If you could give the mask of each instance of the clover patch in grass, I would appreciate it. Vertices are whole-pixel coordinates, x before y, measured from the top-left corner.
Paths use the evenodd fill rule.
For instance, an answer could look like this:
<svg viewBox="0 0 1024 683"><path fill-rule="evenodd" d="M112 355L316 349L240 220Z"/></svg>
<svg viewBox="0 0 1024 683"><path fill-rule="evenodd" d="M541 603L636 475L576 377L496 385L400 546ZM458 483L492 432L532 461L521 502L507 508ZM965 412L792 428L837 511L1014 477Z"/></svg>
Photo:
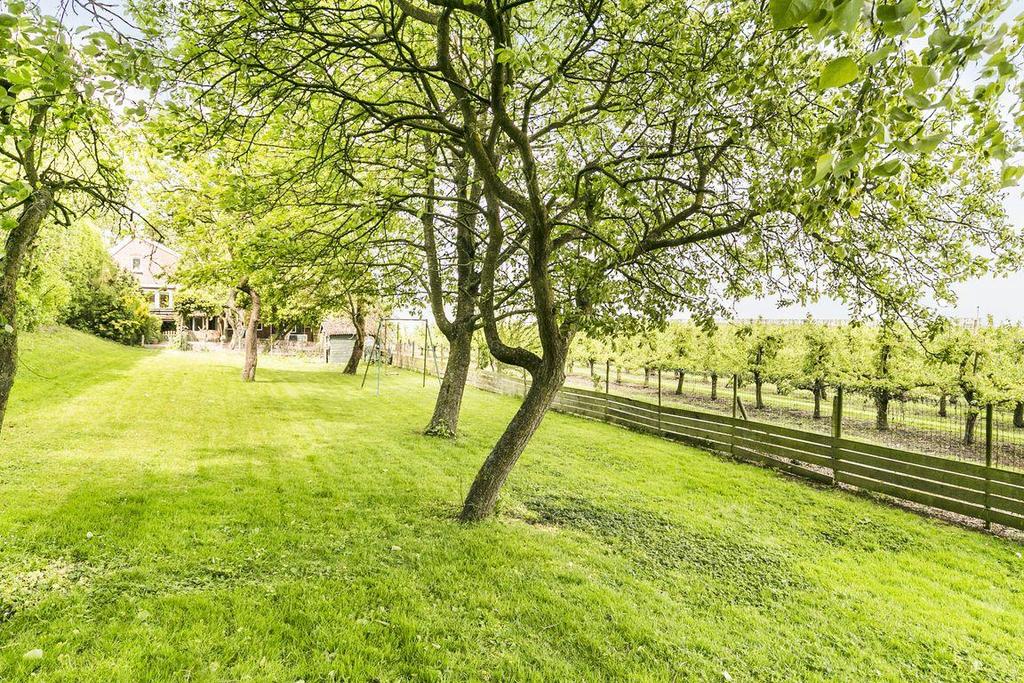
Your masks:
<svg viewBox="0 0 1024 683"><path fill-rule="evenodd" d="M701 577L700 591L726 598L731 602L752 605L763 605L784 598L793 591L805 590L809 584L807 577L799 570L794 559L778 549L745 539L731 538L717 531L689 529L647 509L604 507L582 497L554 495L537 495L524 500L524 504L531 514L529 521L577 530L595 537L637 565L639 570L651 576L672 579L696 575Z"/></svg>

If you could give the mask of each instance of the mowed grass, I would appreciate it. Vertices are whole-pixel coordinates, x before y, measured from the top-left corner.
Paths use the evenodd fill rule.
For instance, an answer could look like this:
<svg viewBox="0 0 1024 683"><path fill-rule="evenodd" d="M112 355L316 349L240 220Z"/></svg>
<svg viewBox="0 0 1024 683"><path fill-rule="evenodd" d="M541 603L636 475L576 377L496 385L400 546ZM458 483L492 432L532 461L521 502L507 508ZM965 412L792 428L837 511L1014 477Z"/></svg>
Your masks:
<svg viewBox="0 0 1024 683"><path fill-rule="evenodd" d="M437 387L410 374L385 374L381 392L313 363L263 359L255 385L241 385L236 360L226 355L143 352L63 330L27 336L22 367L0 448L0 680L89 681L577 680L838 681L1020 681L1024 676L1024 561L1020 544L943 524L841 492L822 490L671 443L571 417L550 414L511 478L497 519L471 527L452 521L462 496L491 443L517 405L514 399L468 390L461 438L451 444L421 435Z"/></svg>

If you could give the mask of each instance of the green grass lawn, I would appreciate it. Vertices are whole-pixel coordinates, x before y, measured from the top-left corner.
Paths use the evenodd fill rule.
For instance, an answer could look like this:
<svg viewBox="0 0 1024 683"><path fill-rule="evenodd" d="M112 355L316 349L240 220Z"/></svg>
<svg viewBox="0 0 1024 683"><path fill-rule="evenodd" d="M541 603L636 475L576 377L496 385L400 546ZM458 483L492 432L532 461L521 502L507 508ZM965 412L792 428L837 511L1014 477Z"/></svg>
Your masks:
<svg viewBox="0 0 1024 683"><path fill-rule="evenodd" d="M437 388L410 374L386 374L380 397L334 369L297 361L263 359L256 384L241 385L236 361L229 355L146 351L115 346L75 332L30 334L0 450L0 681L64 681L663 680L1020 681L1024 676L1024 561L1020 544L943 524L847 494L814 488L749 465L730 463L697 450L566 416L550 414L511 478L497 520L464 527L451 519L486 450L516 406L514 399L468 390L463 416L464 435L453 444L421 436Z"/></svg>

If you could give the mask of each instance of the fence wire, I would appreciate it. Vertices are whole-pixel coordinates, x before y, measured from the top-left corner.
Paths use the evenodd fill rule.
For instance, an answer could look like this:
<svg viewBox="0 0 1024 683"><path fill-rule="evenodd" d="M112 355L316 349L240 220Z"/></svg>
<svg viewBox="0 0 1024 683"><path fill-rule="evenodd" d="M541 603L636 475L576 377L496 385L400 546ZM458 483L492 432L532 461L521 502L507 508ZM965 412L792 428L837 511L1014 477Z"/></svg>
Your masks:
<svg viewBox="0 0 1024 683"><path fill-rule="evenodd" d="M922 396L891 398L886 411L880 411L874 395L845 388L840 429L843 437L923 453L985 464L989 452L992 466L1024 470L1024 426L1015 420L1013 403L992 406L991 439L987 438L986 405L969 405L962 397L948 396L944 400ZM567 369L566 385L621 396L726 415L733 414L733 376L700 372L619 367L611 362L599 361L592 364L578 364ZM784 386L766 381L761 386L759 406L757 386L750 376L737 379L737 414L751 420L824 434L832 433L835 386L826 386L816 402L812 389ZM526 389L528 379L520 368L480 359L473 354L470 377L475 384L501 382L507 387ZM424 345L405 342L391 349L395 365L422 373L424 369ZM428 375L443 374L449 352L443 342L428 347L426 370Z"/></svg>

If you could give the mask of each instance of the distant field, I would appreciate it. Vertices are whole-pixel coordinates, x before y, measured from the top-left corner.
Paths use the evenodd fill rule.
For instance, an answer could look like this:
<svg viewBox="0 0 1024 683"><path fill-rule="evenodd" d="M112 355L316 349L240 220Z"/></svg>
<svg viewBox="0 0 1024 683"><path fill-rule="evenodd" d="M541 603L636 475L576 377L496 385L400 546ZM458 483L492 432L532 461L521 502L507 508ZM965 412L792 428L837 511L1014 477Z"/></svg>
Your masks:
<svg viewBox="0 0 1024 683"><path fill-rule="evenodd" d="M61 329L26 337L23 364L0 446L0 680L82 681L585 680L824 681L1020 681L1024 665L1024 545L943 524L842 492L817 489L758 468L721 460L698 450L589 421L551 413L513 475L495 520L467 528L451 520L489 445L516 407L515 399L468 389L462 435L454 444L421 436L437 384L389 369L381 380L381 395L320 364L284 359L264 359L255 385L240 384L236 359L226 354L155 352L117 346Z"/></svg>

